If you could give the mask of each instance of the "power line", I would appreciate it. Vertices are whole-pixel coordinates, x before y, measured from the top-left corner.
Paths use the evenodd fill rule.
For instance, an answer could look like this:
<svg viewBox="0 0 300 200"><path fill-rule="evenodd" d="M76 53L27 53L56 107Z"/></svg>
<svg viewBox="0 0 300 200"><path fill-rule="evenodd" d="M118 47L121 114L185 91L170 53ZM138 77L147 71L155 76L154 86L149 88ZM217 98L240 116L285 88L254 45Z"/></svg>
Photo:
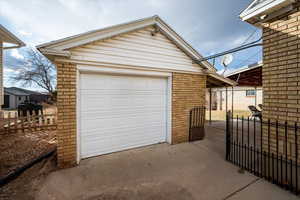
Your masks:
<svg viewBox="0 0 300 200"><path fill-rule="evenodd" d="M253 58L254 57L258 55L258 54L262 52L262 49L259 50L259 51L254 54L253 54L246 59L241 62L233 67L233 68L238 67L242 65Z"/></svg>
<svg viewBox="0 0 300 200"><path fill-rule="evenodd" d="M251 39L254 34L258 31L258 29L254 29L254 30L246 39L241 45L243 45Z"/></svg>

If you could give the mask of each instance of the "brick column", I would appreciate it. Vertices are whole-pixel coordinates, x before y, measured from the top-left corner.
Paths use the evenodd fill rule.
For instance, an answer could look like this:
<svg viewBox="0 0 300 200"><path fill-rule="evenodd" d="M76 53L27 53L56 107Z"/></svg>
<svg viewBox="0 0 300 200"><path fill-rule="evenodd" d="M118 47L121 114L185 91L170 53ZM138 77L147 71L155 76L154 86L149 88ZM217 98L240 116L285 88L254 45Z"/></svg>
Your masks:
<svg viewBox="0 0 300 200"><path fill-rule="evenodd" d="M182 142L187 142L189 137L189 112L191 108L198 106L205 106L206 76L204 75L191 74L177 73L173 73L172 80L172 141L174 144Z"/></svg>
<svg viewBox="0 0 300 200"><path fill-rule="evenodd" d="M58 149L57 147L57 152L58 166L62 168L71 167L76 165L76 65L69 63L56 63L57 69L57 88L58 92L57 94L58 116L57 141Z"/></svg>

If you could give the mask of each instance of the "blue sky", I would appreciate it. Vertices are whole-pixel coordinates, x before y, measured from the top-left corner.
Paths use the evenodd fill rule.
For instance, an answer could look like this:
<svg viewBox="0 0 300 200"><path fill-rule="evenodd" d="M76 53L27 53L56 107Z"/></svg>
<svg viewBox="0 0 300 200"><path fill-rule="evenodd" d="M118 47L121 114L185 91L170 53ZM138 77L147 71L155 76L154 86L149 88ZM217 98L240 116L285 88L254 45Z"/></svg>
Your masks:
<svg viewBox="0 0 300 200"><path fill-rule="evenodd" d="M252 41L260 37L261 31L255 27L239 19L238 15L252 0L158 0L145 0L141 1L135 0L53 0L49 1L37 0L28 0L24 1L16 0L0 0L0 23L15 34L29 46L34 46L38 44L80 33L91 30L155 15L158 15L197 50L204 56L206 56L226 50L241 45L254 32L253 36L248 41ZM5 76L4 86L10 86L14 85L8 78L18 71L21 67L18 61L24 59L26 47L21 49L5 51L5 66L4 70ZM229 71L245 65L253 63L260 60L262 55L261 48L257 47L233 54L234 60L229 67ZM220 59L216 59L216 67L221 71Z"/></svg>

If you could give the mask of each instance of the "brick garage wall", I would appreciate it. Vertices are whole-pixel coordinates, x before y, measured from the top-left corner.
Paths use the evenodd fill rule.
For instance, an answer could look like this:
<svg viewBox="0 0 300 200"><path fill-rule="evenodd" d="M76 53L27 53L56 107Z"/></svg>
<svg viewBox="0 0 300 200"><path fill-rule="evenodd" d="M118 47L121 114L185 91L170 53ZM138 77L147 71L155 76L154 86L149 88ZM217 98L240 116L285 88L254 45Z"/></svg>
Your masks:
<svg viewBox="0 0 300 200"><path fill-rule="evenodd" d="M187 142L189 137L189 113L190 109L196 106L205 106L206 75L189 74L179 73L173 73L172 82L172 141L174 144L182 142Z"/></svg>
<svg viewBox="0 0 300 200"><path fill-rule="evenodd" d="M300 122L300 66L299 62L300 44L300 15L299 4L297 4L293 10L286 14L278 17L267 23L263 24L263 74L263 119L271 119L271 121L279 120L282 124L285 121L292 125L296 122ZM294 138L292 133L289 133L288 152L289 155L294 154ZM271 134L271 148L274 152L276 148L275 137L275 131L273 130ZM281 139L279 146L280 152L285 154L285 148ZM266 127L264 127L264 142L266 148L267 142L267 136ZM281 129L279 134L280 138L284 138L284 131Z"/></svg>
<svg viewBox="0 0 300 200"><path fill-rule="evenodd" d="M62 168L71 167L76 165L76 87L76 65L69 63L56 63L57 69L57 86L58 92L57 96L58 114L58 128L57 132L58 152L57 151L58 166ZM186 74L180 73L173 73L172 84L172 140L174 144L188 141L189 129L189 110L196 106L205 106L205 99L206 77L205 75Z"/></svg>
<svg viewBox="0 0 300 200"><path fill-rule="evenodd" d="M56 63L57 69L57 91L58 89L57 98L58 120L57 137L57 141L58 145L57 152L58 166L62 168L69 167L76 165L76 65L69 63L64 63L60 62Z"/></svg>

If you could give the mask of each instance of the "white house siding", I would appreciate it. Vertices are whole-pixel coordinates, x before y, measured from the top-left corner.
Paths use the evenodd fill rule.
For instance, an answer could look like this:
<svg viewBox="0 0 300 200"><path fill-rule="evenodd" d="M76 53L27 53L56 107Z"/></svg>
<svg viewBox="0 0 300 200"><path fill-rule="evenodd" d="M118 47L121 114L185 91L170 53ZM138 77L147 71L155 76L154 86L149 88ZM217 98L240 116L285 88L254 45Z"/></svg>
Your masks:
<svg viewBox="0 0 300 200"><path fill-rule="evenodd" d="M112 64L117 64L121 66L139 67L139 69L143 68L152 70L169 71L201 72L201 69L199 65L193 63L192 60L165 36L160 32L152 36L151 33L155 28L151 26L143 29L113 37L102 41L98 41L78 47L70 49L71 55L71 60L95 62L97 63Z"/></svg>
<svg viewBox="0 0 300 200"><path fill-rule="evenodd" d="M255 96L246 96L246 90L255 90L255 87L234 87L233 94L233 109L236 110L249 110L248 107L250 105L258 106L258 104L263 104L262 100L262 96L263 92L261 87L257 87L256 90L256 99ZM221 110L226 110L226 90L227 89L223 88L212 89L212 109ZM232 88L228 88L227 91L228 106L228 110L232 110ZM209 103L209 92L207 92L206 98L207 100L208 105Z"/></svg>
<svg viewBox="0 0 300 200"><path fill-rule="evenodd" d="M3 45L2 41L0 41L0 112L1 110L1 106L3 103L3 97L4 99L3 94L3 47L2 49Z"/></svg>
<svg viewBox="0 0 300 200"><path fill-rule="evenodd" d="M5 94L9 96L9 107L5 108L6 109L17 109L20 104L23 103L24 103L25 100L29 100L29 96L18 96L9 94Z"/></svg>

